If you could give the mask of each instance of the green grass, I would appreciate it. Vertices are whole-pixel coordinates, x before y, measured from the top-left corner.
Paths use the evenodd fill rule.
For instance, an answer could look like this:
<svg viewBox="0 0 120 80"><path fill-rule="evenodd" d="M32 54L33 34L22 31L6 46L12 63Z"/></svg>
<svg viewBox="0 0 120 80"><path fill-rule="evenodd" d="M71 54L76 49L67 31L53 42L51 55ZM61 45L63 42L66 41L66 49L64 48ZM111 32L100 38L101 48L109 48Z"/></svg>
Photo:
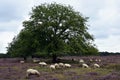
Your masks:
<svg viewBox="0 0 120 80"><path fill-rule="evenodd" d="M110 64L105 67L105 68L109 69L113 69L117 71L120 71L120 64Z"/></svg>
<svg viewBox="0 0 120 80"><path fill-rule="evenodd" d="M110 64L104 68L83 68L79 67L71 68L65 68L53 70L50 69L49 66L43 66L45 67L35 66L30 68L37 69L43 76L44 74L44 72L48 74L54 78L56 78L60 80L71 80L71 78L78 75L79 76L80 76L79 80L84 80L88 73L89 79L90 80L97 79L98 78L106 75L111 73L115 70L119 70L120 69L120 65L118 64ZM91 75L91 74L89 76L89 73L96 73L98 75L93 75L95 74ZM47 78L45 79L47 80Z"/></svg>
<svg viewBox="0 0 120 80"><path fill-rule="evenodd" d="M48 74L52 74L52 77L57 78L61 80L64 80L71 79L72 76L81 75L81 76L91 72L95 73L94 72L98 74L99 75L92 76L95 78L103 76L108 74L112 72L113 70L112 69L100 68L92 69L94 68L77 68L79 67L75 68L70 68L64 69L60 69L52 70L48 68L50 67L43 67L33 66L35 67L31 67L38 70L41 72L47 72ZM93 79L91 76L89 80L92 80ZM82 76L80 80L84 80L82 78Z"/></svg>

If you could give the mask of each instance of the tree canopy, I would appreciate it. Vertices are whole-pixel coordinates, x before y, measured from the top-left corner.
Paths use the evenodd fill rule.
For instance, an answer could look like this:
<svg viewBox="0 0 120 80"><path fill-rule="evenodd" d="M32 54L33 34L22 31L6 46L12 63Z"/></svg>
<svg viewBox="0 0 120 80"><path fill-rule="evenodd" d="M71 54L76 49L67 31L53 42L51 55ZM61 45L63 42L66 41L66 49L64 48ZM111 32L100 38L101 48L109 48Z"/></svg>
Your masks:
<svg viewBox="0 0 120 80"><path fill-rule="evenodd" d="M21 30L21 31L13 40L9 45L7 49L8 50L8 54L14 54L25 57L25 56L29 56L37 54L45 54L53 57L53 60L55 60L57 56L61 55L62 54L78 54L82 55L89 54L96 54L98 51L94 43L93 42L94 40L93 35L89 34L88 31L88 27L86 23L88 18L89 17L83 17L83 15L78 12L75 11L71 6L67 6L60 4L54 3L50 3L52 4L42 4L38 6L36 6L32 8L32 13L31 11L29 20L23 22L24 29Z"/></svg>

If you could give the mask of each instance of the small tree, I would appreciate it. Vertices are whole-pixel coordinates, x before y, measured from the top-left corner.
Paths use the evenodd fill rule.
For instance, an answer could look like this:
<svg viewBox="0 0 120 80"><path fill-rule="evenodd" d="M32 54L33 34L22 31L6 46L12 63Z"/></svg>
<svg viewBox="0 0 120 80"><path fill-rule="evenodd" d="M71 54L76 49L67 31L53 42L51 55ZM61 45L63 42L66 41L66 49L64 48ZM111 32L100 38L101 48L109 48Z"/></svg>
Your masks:
<svg viewBox="0 0 120 80"><path fill-rule="evenodd" d="M83 54L87 54L92 52L97 53L98 51L94 45L93 43L94 39L92 35L90 35L87 31L88 29L86 23L88 18L87 17L83 17L79 12L74 11L74 9L70 6L64 6L60 4L53 3L51 4L42 4L33 8L32 7L32 12L29 14L31 15L29 19L29 20L23 22L24 29L21 32L18 36L18 42L20 41L21 46L19 52L24 52L21 54L25 53L27 53L23 55L33 55L36 53L44 53L49 56L52 56L53 60L53 62L56 62L57 56L64 53ZM11 47L9 47L8 49L8 53L9 51ZM93 49L91 50L88 49Z"/></svg>

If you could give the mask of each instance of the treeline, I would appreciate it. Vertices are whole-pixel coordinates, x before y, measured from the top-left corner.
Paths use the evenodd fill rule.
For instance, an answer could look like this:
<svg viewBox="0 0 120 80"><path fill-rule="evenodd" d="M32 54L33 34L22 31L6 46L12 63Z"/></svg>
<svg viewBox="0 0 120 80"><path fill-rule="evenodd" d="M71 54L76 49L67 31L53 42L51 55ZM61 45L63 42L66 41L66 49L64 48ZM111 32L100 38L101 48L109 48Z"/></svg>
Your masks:
<svg viewBox="0 0 120 80"><path fill-rule="evenodd" d="M120 55L120 52L109 52L105 51L107 52L99 52L100 57L101 56L105 56L114 55Z"/></svg>
<svg viewBox="0 0 120 80"><path fill-rule="evenodd" d="M7 54L0 53L0 58L8 58L11 57Z"/></svg>
<svg viewBox="0 0 120 80"><path fill-rule="evenodd" d="M110 56L110 55L120 55L120 52L99 52L98 56ZM12 56L8 54L3 54L3 53L0 53L0 58L14 58L15 56ZM60 56L89 56L89 55L82 55L82 54L70 54L68 55L68 54L65 54ZM33 57L37 57L37 58L44 58L44 57L49 57L44 55L34 55ZM90 56L91 56L91 55Z"/></svg>

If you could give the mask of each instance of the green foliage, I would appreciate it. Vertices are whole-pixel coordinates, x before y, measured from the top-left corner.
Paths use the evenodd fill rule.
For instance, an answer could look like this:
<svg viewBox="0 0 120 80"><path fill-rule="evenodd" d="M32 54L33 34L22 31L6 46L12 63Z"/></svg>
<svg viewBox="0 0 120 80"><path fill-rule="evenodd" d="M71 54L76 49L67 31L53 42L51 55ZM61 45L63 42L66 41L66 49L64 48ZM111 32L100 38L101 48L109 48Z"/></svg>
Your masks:
<svg viewBox="0 0 120 80"><path fill-rule="evenodd" d="M29 20L23 22L24 29L22 29L18 36L13 39L13 40L9 45L8 50L8 54L11 54L19 56L23 56L23 57L27 56L31 56L39 53L40 54L45 54L48 56L53 56L53 55L57 57L58 56L65 53L82 54L97 53L98 51L94 45L93 43L94 39L92 35L90 35L87 31L88 29L86 23L88 18L87 17L83 17L79 12L74 11L74 9L70 6L64 6L60 4L53 3L51 4L42 4L33 8L32 9L32 13L31 11Z"/></svg>

